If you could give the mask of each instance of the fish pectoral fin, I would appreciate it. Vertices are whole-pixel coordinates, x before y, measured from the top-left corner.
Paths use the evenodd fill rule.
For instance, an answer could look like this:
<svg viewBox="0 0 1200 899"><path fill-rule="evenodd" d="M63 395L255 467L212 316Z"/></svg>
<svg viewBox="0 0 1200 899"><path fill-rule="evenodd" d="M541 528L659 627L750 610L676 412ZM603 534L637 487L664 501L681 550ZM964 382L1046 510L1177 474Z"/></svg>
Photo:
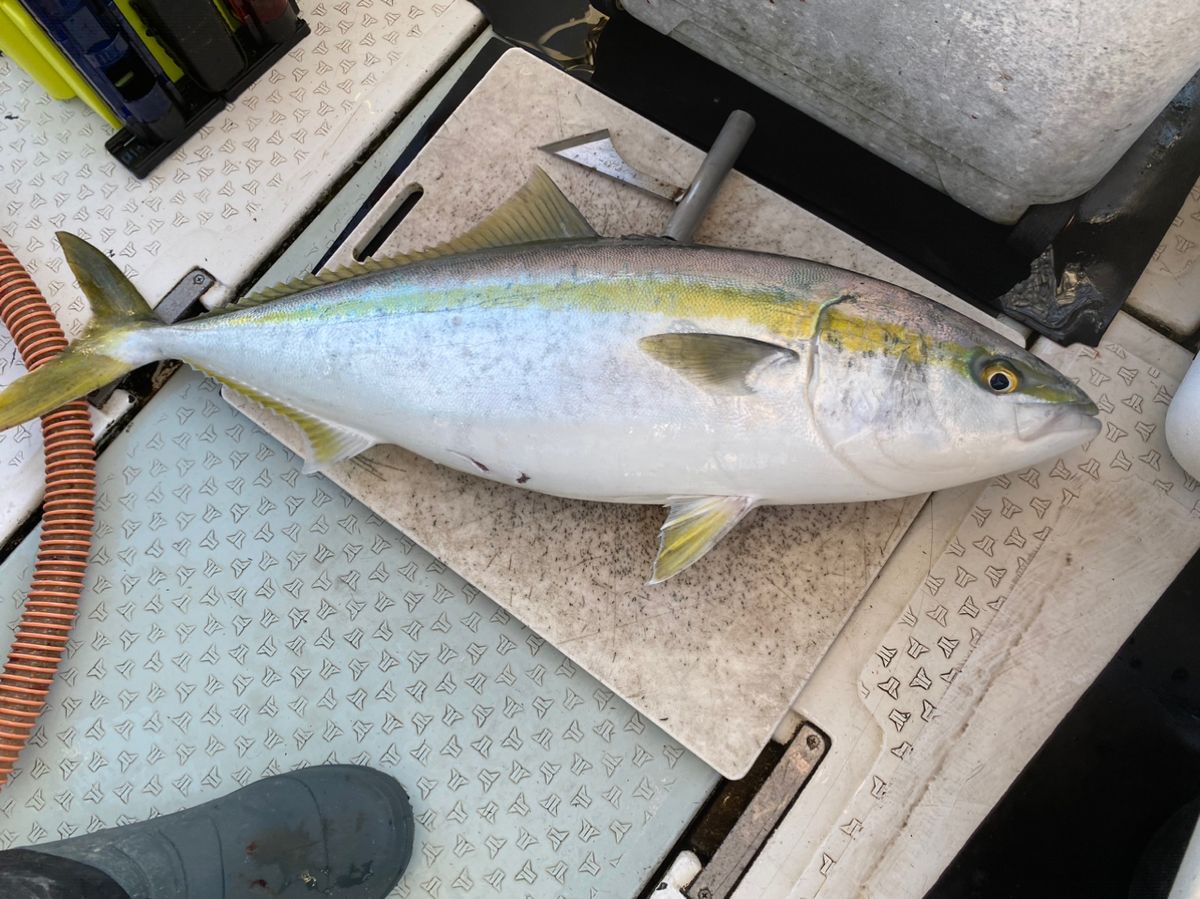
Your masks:
<svg viewBox="0 0 1200 899"><path fill-rule="evenodd" d="M304 473L308 474L357 455L374 445L377 441L362 433L295 408L276 398L226 377L210 372L205 372L216 379L225 387L259 406L288 420L298 428L303 438Z"/></svg>
<svg viewBox="0 0 1200 899"><path fill-rule="evenodd" d="M659 548L649 585L658 584L679 573L697 561L724 537L757 503L756 498L741 496L702 496L671 499L667 517L659 531Z"/></svg>
<svg viewBox="0 0 1200 899"><path fill-rule="evenodd" d="M753 393L750 378L753 372L764 365L795 362L799 357L795 351L787 347L751 338L710 333L664 333L639 338L640 348L657 361L671 368L694 383L710 391L738 395Z"/></svg>

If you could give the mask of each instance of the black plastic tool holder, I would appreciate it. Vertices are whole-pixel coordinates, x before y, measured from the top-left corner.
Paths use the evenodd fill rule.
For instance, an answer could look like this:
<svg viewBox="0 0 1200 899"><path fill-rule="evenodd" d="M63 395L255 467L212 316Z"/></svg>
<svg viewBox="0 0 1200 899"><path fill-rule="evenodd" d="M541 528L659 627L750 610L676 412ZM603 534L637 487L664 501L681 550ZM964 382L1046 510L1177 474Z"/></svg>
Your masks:
<svg viewBox="0 0 1200 899"><path fill-rule="evenodd" d="M1073 202L1031 209L1014 229L1009 243L1022 240L1035 252L1050 238L1050 250L1035 266L1030 281L1003 295L998 301L1003 311L1063 345L1078 342L1095 347L1133 290L1200 175L1200 71L1182 89L1097 185ZM1192 335L1176 334L1178 340Z"/></svg>
<svg viewBox="0 0 1200 899"><path fill-rule="evenodd" d="M257 39L250 26L242 25L233 34L246 60L246 66L238 77L225 89L215 93L206 90L186 74L174 84L185 104L186 114L185 126L178 134L167 140L159 141L125 127L105 142L107 151L139 179L145 178L164 160L229 104L310 33L310 28L302 18L296 17L294 32L283 40L265 46Z"/></svg>

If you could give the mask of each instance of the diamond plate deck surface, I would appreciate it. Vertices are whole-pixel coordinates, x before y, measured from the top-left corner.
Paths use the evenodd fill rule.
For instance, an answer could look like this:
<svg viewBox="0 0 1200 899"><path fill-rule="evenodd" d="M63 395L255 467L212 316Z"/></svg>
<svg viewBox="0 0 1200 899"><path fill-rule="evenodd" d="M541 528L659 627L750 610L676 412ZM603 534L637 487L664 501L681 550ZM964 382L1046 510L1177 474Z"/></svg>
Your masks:
<svg viewBox="0 0 1200 899"><path fill-rule="evenodd" d="M301 7L313 32L144 180L137 180L103 149L112 129L80 101L55 102L9 59L0 56L0 178L4 199L0 235L27 267L71 336L79 332L88 315L86 304L65 264L52 233L60 228L76 232L110 252L153 305L194 266L203 266L219 280L205 301L226 298L353 163L357 155L419 92L431 76L468 41L483 19L467 0L374 0L363 2L306 0ZM40 451L38 428L24 426L0 432L0 495L41 474L28 460ZM7 332L0 328L0 386L24 372ZM36 505L36 498L23 497L18 508L0 510L0 538L7 537Z"/></svg>
<svg viewBox="0 0 1200 899"><path fill-rule="evenodd" d="M72 650L16 778L0 795L0 847L37 843L184 808L277 771L328 761L368 764L394 773L409 790L418 819L415 859L395 896L633 897L717 780L715 773L534 633L330 482L301 475L295 457L223 403L212 383L182 371L101 457L98 537ZM5 623L15 622L36 547L31 537L0 568Z"/></svg>

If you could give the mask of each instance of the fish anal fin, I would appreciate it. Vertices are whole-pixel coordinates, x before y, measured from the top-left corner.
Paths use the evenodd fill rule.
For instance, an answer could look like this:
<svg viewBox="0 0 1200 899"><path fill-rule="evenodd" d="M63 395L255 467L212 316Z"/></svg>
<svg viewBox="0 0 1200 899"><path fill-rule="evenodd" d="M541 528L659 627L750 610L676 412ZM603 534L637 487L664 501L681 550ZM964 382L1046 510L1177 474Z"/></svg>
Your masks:
<svg viewBox="0 0 1200 899"><path fill-rule="evenodd" d="M543 169L535 167L534 173L523 187L470 230L444 243L410 253L369 259L298 278L260 291L239 301L235 306L245 308L351 278L401 267L419 261L488 248L554 240L593 238L599 236L575 206L571 203Z"/></svg>
<svg viewBox="0 0 1200 899"><path fill-rule="evenodd" d="M302 453L305 460L304 473L310 473L357 455L374 445L377 441L367 435L295 408L283 401L227 377L211 372L205 372L230 390L266 410L282 417L297 427L303 438L304 446Z"/></svg>
<svg viewBox="0 0 1200 899"><path fill-rule="evenodd" d="M659 548L649 586L661 583L695 563L725 536L757 503L756 498L741 496L676 497L670 501L668 515L659 532Z"/></svg>
<svg viewBox="0 0 1200 899"><path fill-rule="evenodd" d="M644 352L699 386L714 392L742 395L754 392L750 380L753 373L765 365L795 362L800 356L788 347L751 338L719 334L682 332L651 335L640 338L639 345Z"/></svg>

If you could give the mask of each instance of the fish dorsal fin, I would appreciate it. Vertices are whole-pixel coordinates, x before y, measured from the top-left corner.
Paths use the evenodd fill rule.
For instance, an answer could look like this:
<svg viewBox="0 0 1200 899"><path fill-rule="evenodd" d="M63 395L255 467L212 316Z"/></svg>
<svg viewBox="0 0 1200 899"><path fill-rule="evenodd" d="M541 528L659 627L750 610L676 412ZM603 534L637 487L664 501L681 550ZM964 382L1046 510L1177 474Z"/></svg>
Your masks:
<svg viewBox="0 0 1200 899"><path fill-rule="evenodd" d="M298 428L303 437L304 473L311 473L332 464L352 457L375 445L376 441L368 436L298 409L281 400L229 378L210 371L204 371L228 389L263 408L286 419Z"/></svg>
<svg viewBox="0 0 1200 899"><path fill-rule="evenodd" d="M258 291L234 303L227 305L225 309L244 308L255 306L312 289L363 275L384 271L402 266L423 257L419 254L411 254L377 259L373 258L322 271L315 274L308 274Z"/></svg>
<svg viewBox="0 0 1200 899"><path fill-rule="evenodd" d="M519 190L472 229L456 238L418 254L422 258L480 249L545 241L596 238L598 234L542 168L535 167L533 174Z"/></svg>
<svg viewBox="0 0 1200 899"><path fill-rule="evenodd" d="M750 379L753 373L762 365L797 361L799 357L795 351L783 346L750 338L709 333L663 333L644 337L639 340L640 347L655 360L671 368L697 385L714 392L738 395L753 393Z"/></svg>
<svg viewBox="0 0 1200 899"><path fill-rule="evenodd" d="M757 501L753 498L741 496L674 497L670 502L668 515L660 530L659 548L649 585L661 583L695 563L714 546L753 508Z"/></svg>
<svg viewBox="0 0 1200 899"><path fill-rule="evenodd" d="M359 262L309 275L257 292L235 304L240 308L257 305L306 290L366 274L392 269L420 261L486 248L555 240L593 238L599 236L575 206L570 202L544 170L537 168L523 187L469 231L444 243L418 251Z"/></svg>

